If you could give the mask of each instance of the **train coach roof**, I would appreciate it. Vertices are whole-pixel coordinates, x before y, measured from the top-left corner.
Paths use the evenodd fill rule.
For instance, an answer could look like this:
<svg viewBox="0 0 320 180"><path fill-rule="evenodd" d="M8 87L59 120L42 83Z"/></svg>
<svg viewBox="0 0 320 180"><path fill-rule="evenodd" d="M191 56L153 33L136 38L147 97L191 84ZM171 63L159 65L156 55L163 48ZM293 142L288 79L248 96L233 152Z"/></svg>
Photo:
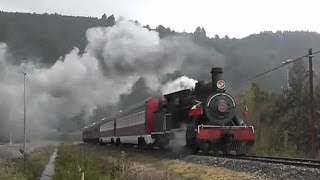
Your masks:
<svg viewBox="0 0 320 180"><path fill-rule="evenodd" d="M82 129L82 130L89 129L96 126L100 124L100 121L95 121L97 122L94 122L88 125L83 128Z"/></svg>
<svg viewBox="0 0 320 180"><path fill-rule="evenodd" d="M143 101L141 101L133 105L126 108L122 111L120 111L119 115L121 116L125 116L129 114L130 114L143 110L145 107L145 103L151 99L154 98L159 98L159 100L161 96L153 96Z"/></svg>
<svg viewBox="0 0 320 180"><path fill-rule="evenodd" d="M110 117L101 119L100 122L101 125L115 120L116 118L116 116L112 116Z"/></svg>
<svg viewBox="0 0 320 180"><path fill-rule="evenodd" d="M166 98L177 97L181 97L182 95L182 97L190 95L191 91L191 89L185 89L183 90L177 91L172 93L166 94L163 96Z"/></svg>

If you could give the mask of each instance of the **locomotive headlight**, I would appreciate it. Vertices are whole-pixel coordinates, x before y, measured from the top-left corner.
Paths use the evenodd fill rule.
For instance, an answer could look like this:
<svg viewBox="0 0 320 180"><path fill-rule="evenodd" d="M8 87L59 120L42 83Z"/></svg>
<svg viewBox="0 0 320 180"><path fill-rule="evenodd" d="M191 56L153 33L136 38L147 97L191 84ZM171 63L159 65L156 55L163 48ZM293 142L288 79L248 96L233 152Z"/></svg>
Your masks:
<svg viewBox="0 0 320 180"><path fill-rule="evenodd" d="M218 89L221 90L223 90L225 87L225 81L224 80L220 80L216 82L218 83L216 84Z"/></svg>

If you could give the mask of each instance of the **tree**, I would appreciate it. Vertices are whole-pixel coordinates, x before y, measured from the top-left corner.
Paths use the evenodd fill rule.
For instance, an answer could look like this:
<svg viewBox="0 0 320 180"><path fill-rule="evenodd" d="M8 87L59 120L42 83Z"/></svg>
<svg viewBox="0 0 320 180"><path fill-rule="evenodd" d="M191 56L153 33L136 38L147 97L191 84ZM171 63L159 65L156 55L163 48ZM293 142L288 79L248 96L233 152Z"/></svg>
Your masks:
<svg viewBox="0 0 320 180"><path fill-rule="evenodd" d="M162 25L158 25L160 26L157 26L156 30L160 33L161 32L163 32L167 29Z"/></svg>
<svg viewBox="0 0 320 180"><path fill-rule="evenodd" d="M151 30L150 26L148 24L144 26L143 27L149 30Z"/></svg>
<svg viewBox="0 0 320 180"><path fill-rule="evenodd" d="M305 151L308 149L309 145L308 120L309 122L308 114L309 110L308 105L308 99L307 72L307 68L306 64L304 60L300 60L293 63L289 73L289 80L290 88L287 93L287 121L284 125L283 129L289 132L289 140L292 146L296 146L298 150Z"/></svg>
<svg viewBox="0 0 320 180"><path fill-rule="evenodd" d="M204 28L201 29L202 35L206 37L206 32Z"/></svg>
<svg viewBox="0 0 320 180"><path fill-rule="evenodd" d="M201 27L197 27L194 33L195 34L201 34Z"/></svg>
<svg viewBox="0 0 320 180"><path fill-rule="evenodd" d="M157 32L159 32L160 37L164 37L169 35L173 33L172 32L170 28L166 28L162 25L159 25L156 29Z"/></svg>
<svg viewBox="0 0 320 180"><path fill-rule="evenodd" d="M277 129L273 127L274 122L272 116L274 113L275 107L274 109L275 104L273 102L274 96L270 94L266 91L262 90L257 83L253 83L247 87L242 96L243 103L240 109L245 105L248 107L250 113L246 120L247 124L253 125L255 129L255 134L256 134L254 150L252 151L258 151L267 150L271 148L276 142L275 138L277 134Z"/></svg>
<svg viewBox="0 0 320 180"><path fill-rule="evenodd" d="M196 36L202 37L206 37L206 32L204 28L198 27L197 27L194 33Z"/></svg>
<svg viewBox="0 0 320 180"><path fill-rule="evenodd" d="M101 18L102 20L106 20L107 18L106 14L104 13Z"/></svg>
<svg viewBox="0 0 320 180"><path fill-rule="evenodd" d="M291 104L295 107L297 107L301 106L301 100L302 90L306 80L308 76L307 72L307 68L306 64L304 60L302 60L294 62L290 70L289 76L289 80L290 90L287 92L289 93L288 96L290 104Z"/></svg>
<svg viewBox="0 0 320 180"><path fill-rule="evenodd" d="M111 15L107 18L108 25L113 26L115 23L115 18L113 14Z"/></svg>

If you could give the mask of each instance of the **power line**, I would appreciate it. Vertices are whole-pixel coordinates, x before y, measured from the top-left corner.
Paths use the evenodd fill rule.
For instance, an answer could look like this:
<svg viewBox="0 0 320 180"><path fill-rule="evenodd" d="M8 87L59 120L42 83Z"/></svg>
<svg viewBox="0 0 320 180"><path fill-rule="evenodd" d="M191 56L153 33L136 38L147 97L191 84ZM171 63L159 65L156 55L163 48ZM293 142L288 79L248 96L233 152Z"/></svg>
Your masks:
<svg viewBox="0 0 320 180"><path fill-rule="evenodd" d="M247 79L247 81L249 81L264 75L276 70L281 68L286 65L302 59L311 56L308 54L303 56L302 56L298 58L292 60L288 60L283 63L280 65L273 68L262 73L256 75L252 77ZM317 51L311 54L312 55L314 55L320 53L320 49L319 51Z"/></svg>

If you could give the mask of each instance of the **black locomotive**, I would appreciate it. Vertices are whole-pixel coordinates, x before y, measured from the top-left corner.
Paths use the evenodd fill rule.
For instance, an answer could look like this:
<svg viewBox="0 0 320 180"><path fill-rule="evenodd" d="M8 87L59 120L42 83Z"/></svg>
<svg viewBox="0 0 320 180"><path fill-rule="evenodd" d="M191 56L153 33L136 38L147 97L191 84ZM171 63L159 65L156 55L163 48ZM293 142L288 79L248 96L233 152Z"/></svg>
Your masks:
<svg viewBox="0 0 320 180"><path fill-rule="evenodd" d="M251 126L246 126L243 120L242 120L235 115L235 111L236 103L230 94L226 93L225 87L225 83L222 79L222 68L212 68L211 72L212 78L212 82L208 83L201 81L197 82L193 90L188 89L169 94L163 96L165 97L163 112L171 117L166 121L167 130L179 128L184 124L187 124L186 135L186 145L196 150L201 150L206 153L213 151L214 153L233 154L245 154L247 150L254 142L254 128Z"/></svg>

